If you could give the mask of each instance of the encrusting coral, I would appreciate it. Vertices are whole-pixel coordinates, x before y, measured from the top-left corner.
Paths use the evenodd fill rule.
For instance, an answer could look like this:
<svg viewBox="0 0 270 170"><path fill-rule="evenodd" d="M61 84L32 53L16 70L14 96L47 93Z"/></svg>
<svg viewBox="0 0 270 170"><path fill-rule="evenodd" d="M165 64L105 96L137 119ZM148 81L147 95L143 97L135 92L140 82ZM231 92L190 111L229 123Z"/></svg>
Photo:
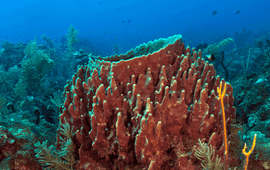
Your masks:
<svg viewBox="0 0 270 170"><path fill-rule="evenodd" d="M198 143L198 138L203 139L211 145L218 155L224 154L222 119L222 114L220 102L218 98L217 88L220 84L220 77L215 75L215 71L213 66L201 58L201 51L197 52L184 47L180 37L158 51L147 55L139 56L130 59L111 62L98 60L90 62L87 66L78 68L78 72L73 77L71 81L66 85L64 94L65 100L61 110L60 120L62 124L69 123L76 134L72 138L74 146L74 155L78 161L75 169L93 169L97 168L104 169L136 169L183 169L187 168L194 169L200 167L194 155L194 145ZM232 87L227 83L226 92L224 99L227 129L231 125L231 121L235 116L235 110L233 106ZM61 140L64 136L58 129L58 142L57 147L60 151L63 146ZM221 162L225 161L221 157Z"/></svg>

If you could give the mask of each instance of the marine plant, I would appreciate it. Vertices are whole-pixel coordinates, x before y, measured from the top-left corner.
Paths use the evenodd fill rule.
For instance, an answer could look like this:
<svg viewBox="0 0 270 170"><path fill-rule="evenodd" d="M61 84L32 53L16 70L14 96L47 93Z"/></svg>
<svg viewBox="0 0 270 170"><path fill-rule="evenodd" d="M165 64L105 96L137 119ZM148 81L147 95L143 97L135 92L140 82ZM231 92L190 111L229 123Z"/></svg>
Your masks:
<svg viewBox="0 0 270 170"><path fill-rule="evenodd" d="M54 67L54 61L50 59L49 55L44 52L43 50L39 49L37 44L36 39L34 41L30 42L24 50L26 57L21 63L22 67L22 73L20 76L20 84L25 86L25 90L27 91L28 95L31 95L35 97L39 94L45 93L41 91L45 89L43 89L42 86L46 81L46 76L49 71Z"/></svg>
<svg viewBox="0 0 270 170"><path fill-rule="evenodd" d="M73 54L75 50L75 43L78 42L79 39L78 38L79 31L74 29L73 25L70 25L68 31L67 35L66 33L67 43L66 41L67 51L66 65L67 69L65 70L69 70L69 73L67 74L71 75L74 72L76 68L75 63L75 58Z"/></svg>
<svg viewBox="0 0 270 170"><path fill-rule="evenodd" d="M76 163L73 152L74 152L72 137L74 136L74 134L73 130L68 123L64 123L66 124L61 124L62 128L60 130L64 137L65 138L60 139L60 140L64 147L62 148L63 150L59 152L55 152L52 145L48 147L47 144L47 140L42 143L38 142L34 145L38 148L36 150L35 148L36 156L39 160L40 164L44 167L45 170L48 169L69 170L73 170L74 164Z"/></svg>
<svg viewBox="0 0 270 170"><path fill-rule="evenodd" d="M67 41L67 48L70 55L72 55L74 51L74 46L76 42L78 42L79 39L78 38L79 31L77 29L76 31L73 25L70 25L68 31L67 35L66 33Z"/></svg>

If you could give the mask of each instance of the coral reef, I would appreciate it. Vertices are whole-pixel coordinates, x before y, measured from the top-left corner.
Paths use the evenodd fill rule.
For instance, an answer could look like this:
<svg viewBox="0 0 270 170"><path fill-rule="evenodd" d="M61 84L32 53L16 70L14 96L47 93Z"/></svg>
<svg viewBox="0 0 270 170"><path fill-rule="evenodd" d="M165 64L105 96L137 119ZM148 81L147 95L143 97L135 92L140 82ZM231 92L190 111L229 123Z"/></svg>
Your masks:
<svg viewBox="0 0 270 170"><path fill-rule="evenodd" d="M156 52L150 53L146 56L138 56L128 60L118 60L114 62L97 60L90 62L89 66L80 67L72 79L65 87L65 100L61 110L60 120L62 124L69 123L75 133L72 139L74 146L74 154L78 160L75 169L93 169L97 168L102 169L142 169L146 168L151 169L194 169L200 167L193 153L194 145L198 143L198 138L206 140L216 150L216 154L224 155L222 120L220 102L217 96L217 88L220 84L220 77L216 76L213 66L201 58L201 51L197 52L184 47L180 35L177 40ZM232 87L227 83L226 93L224 97L224 103L226 116L227 128L230 129L231 119L235 118L235 110L233 106ZM57 138L59 151L64 147L61 141L66 137L60 131L61 127L58 131Z"/></svg>
<svg viewBox="0 0 270 170"><path fill-rule="evenodd" d="M23 120L25 121L21 121L26 114L16 114L18 113L10 115L14 118L12 118L6 117L4 122L1 117L0 121L0 125L1 123L0 130L0 169L6 170L11 169L16 169L39 170L43 169L34 156L35 153L33 149L35 144L38 140L40 136L34 133L35 124L29 123L31 122L26 119ZM53 129L45 129L46 133L46 137L48 140L48 132ZM53 139L49 137L50 141L50 145L52 143ZM9 125L14 128L5 128ZM42 139L45 140L45 138Z"/></svg>
<svg viewBox="0 0 270 170"><path fill-rule="evenodd" d="M27 44L20 43L14 44L11 43L6 41L1 42L2 49L4 50L0 52L1 62L4 66L5 70L8 70L8 68L18 65L22 60L25 54L24 55L24 50L27 45Z"/></svg>
<svg viewBox="0 0 270 170"><path fill-rule="evenodd" d="M247 44L234 37L236 47L240 42L247 48L234 48L232 39L228 39L209 45L201 44L202 50L197 52L193 49L186 48L181 41L181 35L177 35L164 39L154 40L136 47L126 53L102 58L94 56L101 53L93 50L89 40L80 38L76 43L78 31L70 27L68 34L63 42L66 46L69 36L76 38L69 48L64 45L61 50L59 44L46 36L41 37L47 45L39 45L35 40L28 44L2 42L0 73L0 169L16 169L20 167L26 169L171 169L202 169L213 168L220 169L227 164L231 168L242 169L245 165L245 156L242 152L245 142L249 151L256 133L256 146L249 158L248 169L269 169L270 165L270 115L270 68L270 46L269 33L260 34L253 44ZM230 82L225 89L221 87L222 91L226 90L224 100L227 123L228 137L228 162L224 160L224 146L222 122L222 111L217 89L224 81L217 74ZM212 48L212 52L216 50L215 60L206 62L202 57ZM89 63L84 66L79 66L77 72L67 84L63 93L63 87L75 70L77 65L83 65ZM56 127L60 126L57 132L57 145L55 145ZM56 125L61 108L60 124ZM237 107L235 120L235 109L233 105ZM57 67L53 67L53 61Z"/></svg>

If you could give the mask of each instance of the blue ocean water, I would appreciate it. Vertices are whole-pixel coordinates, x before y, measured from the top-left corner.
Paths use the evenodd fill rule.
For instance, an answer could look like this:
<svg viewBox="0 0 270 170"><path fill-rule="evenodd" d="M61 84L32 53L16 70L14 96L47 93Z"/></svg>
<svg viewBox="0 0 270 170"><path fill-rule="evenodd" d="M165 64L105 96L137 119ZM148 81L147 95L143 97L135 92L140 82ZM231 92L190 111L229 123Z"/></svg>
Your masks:
<svg viewBox="0 0 270 170"><path fill-rule="evenodd" d="M88 39L98 51L108 54L112 53L114 44L118 44L120 52L124 52L144 42L162 37L166 37L176 34L182 34L187 43L191 46L195 46L201 43L211 43L226 37L232 37L235 32L241 32L245 29L254 33L270 29L269 17L270 15L270 2L266 0L212 0L202 1L195 0L191 1L187 0L175 1L176 0L158 1L135 0L121 1L99 0L31 0L19 1L12 0L1 2L0 11L0 40L5 41L16 42L33 40L37 36L38 40L44 34L53 39L58 41L61 36L65 35L70 24L80 31L79 36ZM212 15L213 11L217 11L217 15Z"/></svg>
<svg viewBox="0 0 270 170"><path fill-rule="evenodd" d="M67 97L67 82L77 70L77 66L90 62L89 67L94 68L99 67L93 64L99 54L103 57L126 52L139 45L160 38L166 38L180 33L186 46L203 48L203 58L215 67L217 75L232 85L234 101L233 105L236 109L236 117L232 122L232 128L228 130L231 151L232 167L243 168L245 157L241 154L245 142L251 148L253 137L257 134L257 143L254 151L250 158L250 169L256 167L263 168L270 167L270 61L270 0L180 0L155 1L137 0L116 1L104 0L10 0L0 2L0 146L0 169L26 169L30 167L34 169L44 169L48 165L38 162L45 158L40 155L42 148L48 149L49 144L53 146L52 152L56 151L55 156L66 163L70 163L63 157L64 153L56 149L56 138L59 125L59 116L64 110L63 102ZM177 146L173 144L166 152L172 163L165 166L171 168L176 167ZM80 159L78 155L79 141L64 141L62 145L67 146L73 142L76 150L73 156L76 161L71 163L72 170ZM73 27L78 34L73 37L79 41L67 44L68 33ZM137 160L126 164L126 168L141 169ZM109 155L111 165L121 156ZM193 163L199 168L200 164L193 159ZM132 122L125 122L125 126L131 126ZM210 49L211 44L219 50ZM94 158L98 155L93 148ZM84 166L90 165L88 161Z"/></svg>

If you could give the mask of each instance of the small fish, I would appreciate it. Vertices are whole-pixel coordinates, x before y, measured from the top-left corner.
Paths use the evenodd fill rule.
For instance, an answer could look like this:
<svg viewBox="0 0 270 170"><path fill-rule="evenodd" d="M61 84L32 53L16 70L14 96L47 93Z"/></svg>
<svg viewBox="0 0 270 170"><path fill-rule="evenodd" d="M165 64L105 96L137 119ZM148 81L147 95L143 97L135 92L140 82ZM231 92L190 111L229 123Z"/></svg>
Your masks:
<svg viewBox="0 0 270 170"><path fill-rule="evenodd" d="M130 20L127 22L130 23L132 21Z"/></svg>
<svg viewBox="0 0 270 170"><path fill-rule="evenodd" d="M106 31L104 31L104 34L108 32Z"/></svg>
<svg viewBox="0 0 270 170"><path fill-rule="evenodd" d="M239 14L240 13L239 9L235 14Z"/></svg>
<svg viewBox="0 0 270 170"><path fill-rule="evenodd" d="M215 60L214 54L210 54L212 55L207 55L208 60L213 61Z"/></svg>
<svg viewBox="0 0 270 170"><path fill-rule="evenodd" d="M216 15L218 13L215 9L212 13L214 15Z"/></svg>
<svg viewBox="0 0 270 170"><path fill-rule="evenodd" d="M123 20L122 23L125 23L125 20Z"/></svg>

